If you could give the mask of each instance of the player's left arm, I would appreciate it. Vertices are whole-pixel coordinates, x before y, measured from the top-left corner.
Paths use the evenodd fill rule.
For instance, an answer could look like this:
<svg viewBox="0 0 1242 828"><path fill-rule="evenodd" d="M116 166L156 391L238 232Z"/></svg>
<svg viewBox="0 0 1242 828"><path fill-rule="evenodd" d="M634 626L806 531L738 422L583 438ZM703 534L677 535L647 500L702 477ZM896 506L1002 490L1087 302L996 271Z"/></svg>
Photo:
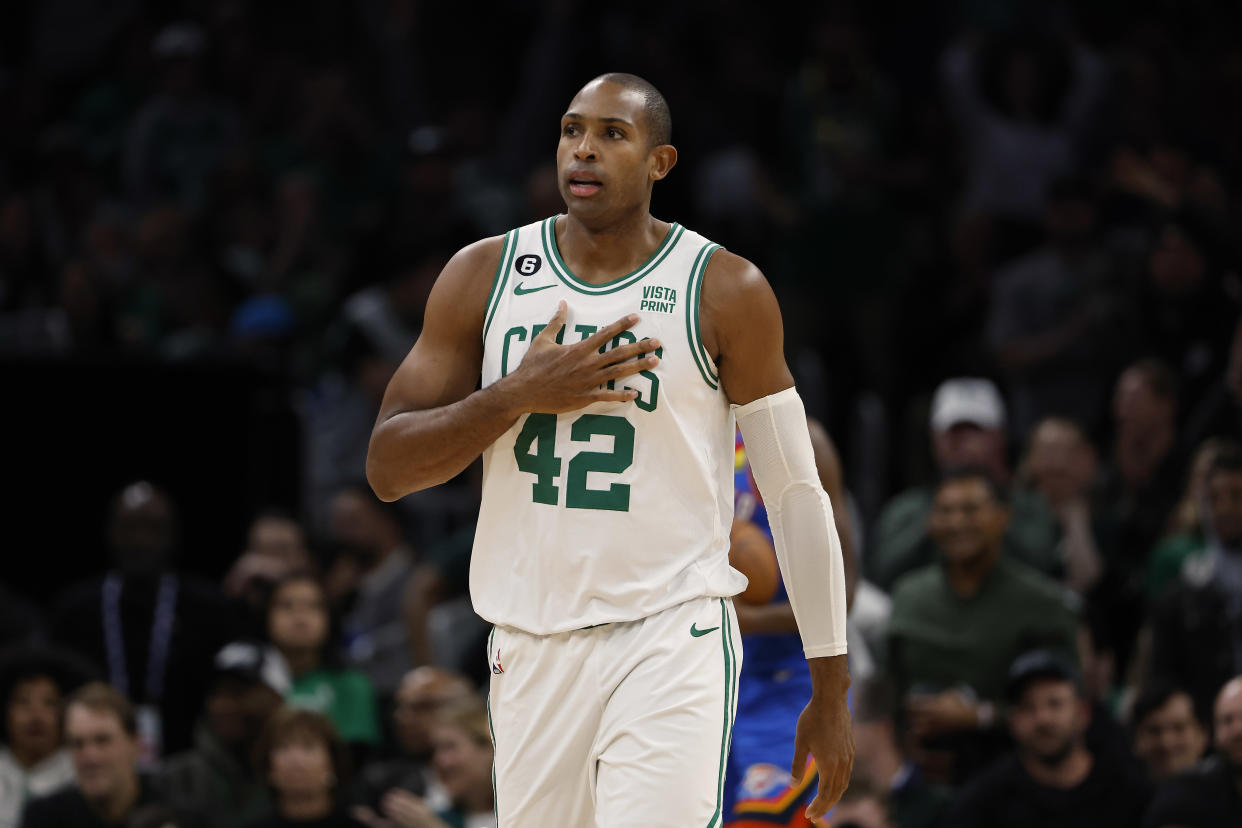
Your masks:
<svg viewBox="0 0 1242 828"><path fill-rule="evenodd" d="M850 682L846 651L846 587L843 558L831 503L819 479L805 412L784 357L781 314L776 298L762 273L749 261L721 249L713 255L705 275L699 309L703 342L717 366L724 391L734 406L752 470L767 508L781 571L804 645L813 685L812 698L798 720L792 776L802 779L808 754L814 757L820 776L818 794L806 811L809 819L819 819L834 805L847 786L853 762L854 742L846 698Z"/></svg>
<svg viewBox="0 0 1242 828"><path fill-rule="evenodd" d="M842 468L838 451L823 425L816 418L808 417L808 425L819 479L833 506L834 521L841 544L846 584L847 610L851 607L858 580L857 563L854 556L853 533L848 510ZM798 631L797 622L790 604L786 601L760 605L753 605L740 602L735 605L739 628L743 635L793 633Z"/></svg>

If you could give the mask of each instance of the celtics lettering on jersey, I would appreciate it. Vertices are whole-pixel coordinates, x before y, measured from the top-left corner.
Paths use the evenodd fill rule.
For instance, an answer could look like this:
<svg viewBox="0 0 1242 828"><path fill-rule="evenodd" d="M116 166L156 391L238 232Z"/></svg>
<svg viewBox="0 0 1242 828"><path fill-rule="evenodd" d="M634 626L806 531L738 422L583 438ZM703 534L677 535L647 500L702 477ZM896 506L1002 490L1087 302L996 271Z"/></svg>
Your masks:
<svg viewBox="0 0 1242 828"><path fill-rule="evenodd" d="M629 511L629 484L613 483L605 490L586 487L588 473L595 472L616 474L625 471L633 463L635 428L625 417L601 414L576 415L571 428L572 441L589 443L595 435L612 436L613 446L610 452L579 451L568 463L566 508ZM562 472L562 460L555 445L557 414L531 413L514 444L515 459L520 470L535 476L531 491L532 502L553 505L559 502L558 479ZM642 412L654 412L658 403L660 381L653 368L623 380L622 388L638 391L633 403ZM509 372L510 342L529 343L545 328L545 324L511 327L505 334L502 361L502 376ZM637 342L637 336L627 329L600 348L601 354L620 346ZM602 325L579 324L572 326L580 342L592 336ZM563 345L568 325L557 334L556 342ZM513 351L513 365L519 364L522 356ZM663 358L663 347L655 349L655 356ZM615 390L616 380L609 380L606 387Z"/></svg>

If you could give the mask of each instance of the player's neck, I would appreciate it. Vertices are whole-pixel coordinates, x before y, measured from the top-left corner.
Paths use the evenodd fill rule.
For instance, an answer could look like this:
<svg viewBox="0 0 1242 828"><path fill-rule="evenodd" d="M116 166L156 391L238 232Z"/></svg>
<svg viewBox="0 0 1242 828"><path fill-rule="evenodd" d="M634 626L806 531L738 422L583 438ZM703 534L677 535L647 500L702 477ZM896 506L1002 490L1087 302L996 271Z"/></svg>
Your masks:
<svg viewBox="0 0 1242 828"><path fill-rule="evenodd" d="M644 210L622 221L597 226L586 223L571 214L555 224L557 246L566 264L576 277L586 282L599 283L610 281L633 271L643 265L663 242L668 232L669 225L652 217L648 211Z"/></svg>

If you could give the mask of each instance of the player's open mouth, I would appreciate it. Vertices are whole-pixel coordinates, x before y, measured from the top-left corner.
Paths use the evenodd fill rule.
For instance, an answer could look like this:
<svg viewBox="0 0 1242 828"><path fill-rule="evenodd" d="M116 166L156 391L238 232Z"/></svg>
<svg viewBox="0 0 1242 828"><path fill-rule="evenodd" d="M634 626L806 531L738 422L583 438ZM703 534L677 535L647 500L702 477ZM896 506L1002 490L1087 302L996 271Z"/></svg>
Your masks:
<svg viewBox="0 0 1242 828"><path fill-rule="evenodd" d="M586 197L594 194L602 188L602 184L598 181L593 179L582 177L574 177L569 179L569 189L572 195L579 197Z"/></svg>

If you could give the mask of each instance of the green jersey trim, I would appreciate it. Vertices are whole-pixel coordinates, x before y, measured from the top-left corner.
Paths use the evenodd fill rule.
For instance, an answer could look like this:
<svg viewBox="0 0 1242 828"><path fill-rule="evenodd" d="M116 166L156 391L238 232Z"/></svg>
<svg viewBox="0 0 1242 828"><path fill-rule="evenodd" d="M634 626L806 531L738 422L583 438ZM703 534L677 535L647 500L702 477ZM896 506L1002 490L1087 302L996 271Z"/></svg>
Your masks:
<svg viewBox="0 0 1242 828"><path fill-rule="evenodd" d="M724 599L720 599L722 618L722 650L724 661L724 674L725 686L721 743L716 808L706 828L716 828L722 824L722 808L727 756L728 756L736 707L736 697L738 678L735 674L736 657L732 645L732 632Z"/></svg>
<svg viewBox="0 0 1242 828"><path fill-rule="evenodd" d="M492 779L494 803L494 808L499 825L500 812L498 799L497 772L495 757L496 753L496 741L491 708L491 692L487 694L486 706L489 729L493 748ZM490 663L494 640L495 630L494 625L488 637L488 659Z"/></svg>
<svg viewBox="0 0 1242 828"><path fill-rule="evenodd" d="M501 253L488 302L483 336L486 337L499 305L517 247L517 230L510 230L505 236Z"/></svg>
<svg viewBox="0 0 1242 828"><path fill-rule="evenodd" d="M556 242L555 227L557 216L553 216L543 222L541 233L545 252L554 272L565 285L578 292L593 295L602 295L612 293L634 285L651 272L671 253L684 231L683 227L675 221L671 226L662 243L643 265L630 273L601 284L591 284L580 279L573 274L563 260Z"/></svg>
<svg viewBox="0 0 1242 828"><path fill-rule="evenodd" d="M685 307L686 313L686 329L692 357L704 380L711 389L719 390L719 377L701 338L700 315L700 303L702 282L704 274L711 257L715 251L721 249L719 245L709 242L699 252L692 267L687 287Z"/></svg>

